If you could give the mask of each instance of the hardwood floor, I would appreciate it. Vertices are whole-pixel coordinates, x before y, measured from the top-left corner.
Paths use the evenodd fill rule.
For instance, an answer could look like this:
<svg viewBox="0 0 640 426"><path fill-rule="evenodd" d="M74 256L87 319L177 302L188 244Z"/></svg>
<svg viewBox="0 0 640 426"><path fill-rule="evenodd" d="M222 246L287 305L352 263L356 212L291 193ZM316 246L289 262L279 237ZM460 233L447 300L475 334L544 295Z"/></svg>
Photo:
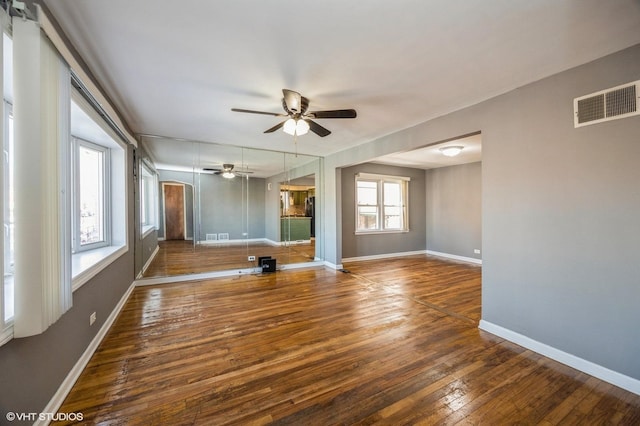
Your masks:
<svg viewBox="0 0 640 426"><path fill-rule="evenodd" d="M82 412L86 423L163 425L286 424L300 425L363 424L538 424L543 425L640 424L640 397L479 330L481 267L420 256L345 265L349 273L320 268L136 288L119 317L58 412Z"/></svg>
<svg viewBox="0 0 640 426"><path fill-rule="evenodd" d="M233 269L251 268L257 266L256 262L247 261L249 254L257 258L261 256L270 256L277 259L278 265L285 264L310 262L314 260L315 248L315 240L310 243L293 244L286 246L275 246L270 244L258 242L242 243L221 243L210 245L198 245L194 248L193 241L160 241L158 252L143 275L144 278L192 274Z"/></svg>

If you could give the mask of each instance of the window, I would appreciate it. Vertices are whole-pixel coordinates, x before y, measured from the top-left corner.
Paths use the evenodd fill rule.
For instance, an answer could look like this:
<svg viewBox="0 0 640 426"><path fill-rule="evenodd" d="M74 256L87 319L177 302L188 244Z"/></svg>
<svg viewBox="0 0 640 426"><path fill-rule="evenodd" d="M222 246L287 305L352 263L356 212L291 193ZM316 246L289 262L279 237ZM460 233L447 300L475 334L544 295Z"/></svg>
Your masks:
<svg viewBox="0 0 640 426"><path fill-rule="evenodd" d="M74 90L71 94L70 124L71 132L70 152L68 157L72 188L70 221L71 225L70 231L72 251L72 290L76 290L128 250L127 235L127 202L126 145L102 118L89 102L78 92Z"/></svg>
<svg viewBox="0 0 640 426"><path fill-rule="evenodd" d="M361 233L391 231L403 232L408 230L407 207L407 199L409 178L367 174L361 173L356 176L356 232Z"/></svg>
<svg viewBox="0 0 640 426"><path fill-rule="evenodd" d="M0 290L0 346L13 337L14 301L15 243L14 186L14 145L13 92L13 53L13 42L9 35L0 29L2 36L3 55L0 59L3 72L2 90L3 106L2 126L3 130L0 134L2 138L2 157L0 165L0 175L2 194L1 200L3 220L3 241L2 250L3 256L2 269L4 277Z"/></svg>
<svg viewBox="0 0 640 426"><path fill-rule="evenodd" d="M73 138L73 154L74 160L72 170L75 190L73 196L74 211L73 236L73 251L76 252L110 245L110 234L109 230L110 218L108 204L110 199L109 184L110 180L109 169L110 149L77 138Z"/></svg>
<svg viewBox="0 0 640 426"><path fill-rule="evenodd" d="M14 314L14 234L15 228L14 215L13 168L13 116L11 104L5 102L4 107L5 114L4 116L5 134L3 138L3 209L4 257L4 282L1 300L2 300L2 318L0 324L7 324L11 322Z"/></svg>
<svg viewBox="0 0 640 426"><path fill-rule="evenodd" d="M142 161L140 176L140 212L141 230L143 235L156 228L157 220L156 208L157 202L157 182L156 175L149 166Z"/></svg>

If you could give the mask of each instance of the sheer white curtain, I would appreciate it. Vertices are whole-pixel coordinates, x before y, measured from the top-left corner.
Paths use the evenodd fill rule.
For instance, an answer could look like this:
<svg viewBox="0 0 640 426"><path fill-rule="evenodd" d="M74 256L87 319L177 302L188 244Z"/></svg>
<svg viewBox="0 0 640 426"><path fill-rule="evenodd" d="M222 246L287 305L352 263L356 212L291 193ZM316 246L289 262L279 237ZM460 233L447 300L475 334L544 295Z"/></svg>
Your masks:
<svg viewBox="0 0 640 426"><path fill-rule="evenodd" d="M70 236L70 185L69 166L70 110L70 75L69 68L46 37L42 34L38 24L28 20L13 19L14 82L15 188L15 302L14 337L24 337L42 333L72 306Z"/></svg>

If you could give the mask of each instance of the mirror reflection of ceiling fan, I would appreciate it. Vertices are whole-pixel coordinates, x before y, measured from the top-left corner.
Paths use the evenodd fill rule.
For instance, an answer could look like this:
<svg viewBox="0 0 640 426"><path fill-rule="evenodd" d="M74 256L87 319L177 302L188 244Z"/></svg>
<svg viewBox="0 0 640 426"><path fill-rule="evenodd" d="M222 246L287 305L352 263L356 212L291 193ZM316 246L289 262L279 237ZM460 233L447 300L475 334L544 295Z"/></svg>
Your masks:
<svg viewBox="0 0 640 426"><path fill-rule="evenodd" d="M311 119L346 118L356 118L357 114L354 109L350 109L319 111L308 111L309 103L308 99L297 92L283 88L283 95L282 104L285 114L234 108L230 109L235 112L239 112L268 115L279 117L288 117L288 119L265 131L264 133L271 133L281 128L287 134L299 136L305 134L310 130L322 138L332 133L328 130Z"/></svg>
<svg viewBox="0 0 640 426"><path fill-rule="evenodd" d="M226 163L222 165L222 169L210 168L204 168L201 170L211 172L216 175L220 175L225 178L230 179L234 178L236 176L245 176L254 173L249 171L238 171L234 170L234 165L232 164Z"/></svg>

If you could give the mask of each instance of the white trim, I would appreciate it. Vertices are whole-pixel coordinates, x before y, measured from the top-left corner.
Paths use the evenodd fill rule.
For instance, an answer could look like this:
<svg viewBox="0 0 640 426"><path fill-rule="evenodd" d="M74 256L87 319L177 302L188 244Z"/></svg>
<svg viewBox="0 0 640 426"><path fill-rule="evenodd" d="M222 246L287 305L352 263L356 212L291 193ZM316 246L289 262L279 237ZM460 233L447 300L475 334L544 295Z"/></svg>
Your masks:
<svg viewBox="0 0 640 426"><path fill-rule="evenodd" d="M94 98L98 101L109 117L118 127L130 144L137 148L138 146L137 140L127 131L125 126L113 106L93 82L93 81L85 72L67 46L67 45L58 33L48 16L44 12L40 6L36 5L37 9L38 23L61 55Z"/></svg>
<svg viewBox="0 0 640 426"><path fill-rule="evenodd" d="M268 242L268 240L264 238L254 238L252 239L238 239L216 240L199 240L196 244L203 245L214 245L235 244L241 243L262 242Z"/></svg>
<svg viewBox="0 0 640 426"><path fill-rule="evenodd" d="M82 355L68 374L52 398L42 412L49 413L56 413L66 398L79 377L104 338L122 309L135 287L135 282L133 282L122 297L91 342ZM49 425L49 420L38 420L33 425Z"/></svg>
<svg viewBox="0 0 640 426"><path fill-rule="evenodd" d="M372 230L366 230L356 231L355 230L354 235L375 235L394 234L409 233L411 229L408 228L404 229L394 229Z"/></svg>
<svg viewBox="0 0 640 426"><path fill-rule="evenodd" d="M310 262L303 262L299 263L285 264L278 266L279 271L280 270L287 270L296 269L307 268L322 267L324 266L324 262L320 261L312 261Z"/></svg>
<svg viewBox="0 0 640 426"><path fill-rule="evenodd" d="M335 270L339 270L343 269L343 263L335 264L328 261L325 261L323 262L324 266L325 266Z"/></svg>
<svg viewBox="0 0 640 426"><path fill-rule="evenodd" d="M175 276L156 277L140 279L135 281L136 286L145 286L161 284L167 284L179 282L197 281L214 278L261 273L261 268L257 267L253 267L249 268L244 268L220 271L216 271ZM278 270L295 269L313 267L322 267L326 265L323 262L319 261L317 262L307 262L296 264L288 264L278 266Z"/></svg>
<svg viewBox="0 0 640 426"><path fill-rule="evenodd" d="M156 247L152 254L145 264L144 264L142 269L138 275L137 278L141 278L144 273L150 265L159 251L159 247L157 244Z"/></svg>
<svg viewBox="0 0 640 426"><path fill-rule="evenodd" d="M141 238L143 239L153 232L157 230L155 225L146 225L142 227L142 233Z"/></svg>
<svg viewBox="0 0 640 426"><path fill-rule="evenodd" d="M5 324L5 328L1 331L0 332L0 346L4 345L4 344L13 339L13 323L8 323L10 324ZM2 314L4 314L4 311L1 311Z"/></svg>
<svg viewBox="0 0 640 426"><path fill-rule="evenodd" d="M198 273L185 275L145 278L135 281L135 286L144 286L160 284L167 284L177 282L197 281L206 279L222 277L235 276L255 273L256 269L254 268L243 268L239 269Z"/></svg>
<svg viewBox="0 0 640 426"><path fill-rule="evenodd" d="M426 254L434 256L446 258L475 264L482 265L482 259L479 259L462 256L439 252L428 250L426 250Z"/></svg>
<svg viewBox="0 0 640 426"><path fill-rule="evenodd" d="M72 268L73 278L72 291L75 291L109 265L128 251L128 245L121 246L109 246L73 254L72 259ZM82 263L90 263L90 266L84 266L84 270Z"/></svg>
<svg viewBox="0 0 640 426"><path fill-rule="evenodd" d="M372 180L403 181L407 181L407 182L411 180L411 178L406 176L401 176L391 175L379 174L360 172L355 175L357 179L368 180Z"/></svg>
<svg viewBox="0 0 640 426"><path fill-rule="evenodd" d="M480 320L478 328L495 335L554 360L612 384L635 394L640 395L640 380L625 375L558 349L530 338L521 334L484 320Z"/></svg>
<svg viewBox="0 0 640 426"><path fill-rule="evenodd" d="M374 255L362 256L347 258L343 258L341 262L354 262L370 260L383 259L397 257L411 256L414 255L426 254L428 252L425 250L417 250L419 251L414 251L391 253L380 254Z"/></svg>

